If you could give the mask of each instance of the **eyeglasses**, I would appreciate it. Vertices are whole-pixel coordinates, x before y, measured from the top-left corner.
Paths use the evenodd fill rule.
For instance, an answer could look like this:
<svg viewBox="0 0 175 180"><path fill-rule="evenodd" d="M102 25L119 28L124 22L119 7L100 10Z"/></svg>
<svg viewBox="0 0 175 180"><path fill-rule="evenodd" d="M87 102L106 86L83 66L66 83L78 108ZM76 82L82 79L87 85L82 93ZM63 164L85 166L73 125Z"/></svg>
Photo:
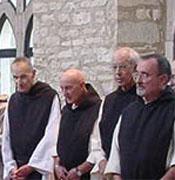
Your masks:
<svg viewBox="0 0 175 180"><path fill-rule="evenodd" d="M153 74L155 73L151 74L144 72L136 72L132 73L132 74L134 81L138 81L139 79L140 78L145 81L146 80L151 76L154 75L158 76L161 74Z"/></svg>

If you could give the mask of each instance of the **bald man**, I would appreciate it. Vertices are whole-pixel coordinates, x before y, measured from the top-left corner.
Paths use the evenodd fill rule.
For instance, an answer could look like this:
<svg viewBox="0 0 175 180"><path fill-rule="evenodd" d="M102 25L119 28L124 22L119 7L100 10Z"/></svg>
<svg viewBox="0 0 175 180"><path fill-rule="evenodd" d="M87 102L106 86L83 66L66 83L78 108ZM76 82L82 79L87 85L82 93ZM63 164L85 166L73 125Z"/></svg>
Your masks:
<svg viewBox="0 0 175 180"><path fill-rule="evenodd" d="M80 70L76 69L69 69L62 74L60 81L60 86L62 91L65 98L66 104L63 108L58 140L57 147L57 151L58 155L55 159L55 174L57 179L68 180L86 180L90 179L89 173L93 166L93 164L86 159L90 156L94 156L90 152L90 147L93 131L98 114L99 109L101 101L97 93L90 84L85 84L85 78L83 74Z"/></svg>

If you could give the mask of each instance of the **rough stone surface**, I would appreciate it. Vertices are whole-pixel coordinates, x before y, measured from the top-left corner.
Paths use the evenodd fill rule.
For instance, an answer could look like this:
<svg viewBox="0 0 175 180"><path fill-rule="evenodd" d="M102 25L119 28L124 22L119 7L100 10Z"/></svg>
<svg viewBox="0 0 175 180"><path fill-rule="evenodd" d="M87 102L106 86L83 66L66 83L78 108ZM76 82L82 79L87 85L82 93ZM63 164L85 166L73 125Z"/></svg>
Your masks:
<svg viewBox="0 0 175 180"><path fill-rule="evenodd" d="M34 36L34 52L35 64L39 72L38 71L39 78L48 82L60 91L59 86L59 76L66 68L74 67L82 69L87 75L87 80L94 85L101 95L105 95L115 88L111 67L112 54L114 49L119 46L130 46L142 53L153 52L164 52L164 47L166 20L166 1L162 0L96 0L54 0L50 1L46 0L34 0L33 4L34 16L34 25L35 29Z"/></svg>
<svg viewBox="0 0 175 180"><path fill-rule="evenodd" d="M75 67L84 70L87 75L87 80L93 84L102 96L103 95L110 91L114 88L112 72L110 67L113 49L117 45L116 36L116 19L117 7L116 0L60 0L57 5L57 1L35 0L34 3L34 14L35 18L34 22L35 30L34 34L35 34L34 44L35 48L34 52L35 64L38 70L38 74L39 78L50 83L57 89L59 90L59 77L61 72L70 67ZM108 86L108 89L103 89Z"/></svg>
<svg viewBox="0 0 175 180"><path fill-rule="evenodd" d="M130 7L141 5L152 5L150 6L157 5L159 2L159 0L119 0L118 6L119 4L119 6Z"/></svg>
<svg viewBox="0 0 175 180"><path fill-rule="evenodd" d="M126 22L122 22L119 24L119 28L118 39L121 43L125 42L132 43L138 42L136 43L145 43L152 44L160 41L159 38L159 33L158 26L155 24L151 22L142 22L138 23L132 22L128 22L124 21ZM132 34L131 36L131 32L133 32ZM134 33L135 32L137 33Z"/></svg>
<svg viewBox="0 0 175 180"><path fill-rule="evenodd" d="M162 0L147 0L149 1L141 0L118 0L118 13L119 11L118 20L118 27L117 42L118 46L127 46L134 47L141 53L157 52L162 53L165 51L165 44L166 20L166 1Z"/></svg>

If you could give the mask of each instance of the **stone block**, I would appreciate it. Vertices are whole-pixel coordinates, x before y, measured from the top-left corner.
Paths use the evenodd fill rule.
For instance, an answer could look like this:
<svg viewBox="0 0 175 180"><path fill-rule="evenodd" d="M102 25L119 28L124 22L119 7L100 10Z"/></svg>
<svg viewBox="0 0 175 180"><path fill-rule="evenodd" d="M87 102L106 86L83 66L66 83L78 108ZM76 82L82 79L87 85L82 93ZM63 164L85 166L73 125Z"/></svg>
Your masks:
<svg viewBox="0 0 175 180"><path fill-rule="evenodd" d="M42 2L37 3L36 2L34 7L33 5L33 12L36 13L47 13L48 11L48 4L44 2L40 1Z"/></svg>
<svg viewBox="0 0 175 180"><path fill-rule="evenodd" d="M71 46L71 41L62 41L61 44L61 46Z"/></svg>
<svg viewBox="0 0 175 180"><path fill-rule="evenodd" d="M152 22L137 22L139 23L131 22L120 22L118 28L118 42L123 43L151 43L149 44L160 42L159 36L160 32L159 33L158 25Z"/></svg>
<svg viewBox="0 0 175 180"><path fill-rule="evenodd" d="M151 9L143 8L138 8L136 11L136 16L138 20L142 20L151 19Z"/></svg>
<svg viewBox="0 0 175 180"><path fill-rule="evenodd" d="M72 49L67 49L69 50L64 50L59 52L57 56L59 58L71 58L72 56Z"/></svg>
<svg viewBox="0 0 175 180"><path fill-rule="evenodd" d="M70 16L69 14L64 12L65 13L58 13L57 16L58 23L66 25L70 25L71 21ZM59 14L59 15L58 16L58 14Z"/></svg>
<svg viewBox="0 0 175 180"><path fill-rule="evenodd" d="M61 27L58 29L58 35L62 38L66 40L70 39L71 38L75 39L76 38L79 36L79 32L78 28L72 27L72 28L68 26L64 27L65 26Z"/></svg>
<svg viewBox="0 0 175 180"><path fill-rule="evenodd" d="M127 7L131 7L141 5L158 5L159 4L159 0L118 0L118 5L120 6Z"/></svg>
<svg viewBox="0 0 175 180"><path fill-rule="evenodd" d="M75 25L83 25L88 24L91 20L91 16L90 12L78 11L80 12L76 12L71 15L72 17L72 24Z"/></svg>
<svg viewBox="0 0 175 180"><path fill-rule="evenodd" d="M94 12L93 21L97 22L95 23L101 23L99 24L105 23L106 19L104 10L98 10Z"/></svg>
<svg viewBox="0 0 175 180"><path fill-rule="evenodd" d="M69 68L78 68L79 66L79 62L75 60L74 61L68 60L70 61L65 61L60 64L62 65L60 65L62 70L65 70Z"/></svg>
<svg viewBox="0 0 175 180"><path fill-rule="evenodd" d="M84 40L82 39L74 39L76 40L72 40L72 45L75 46L80 46L84 44Z"/></svg>
<svg viewBox="0 0 175 180"><path fill-rule="evenodd" d="M82 2L80 6L81 7L85 8L94 7L105 6L107 4L108 0L86 0L82 1Z"/></svg>

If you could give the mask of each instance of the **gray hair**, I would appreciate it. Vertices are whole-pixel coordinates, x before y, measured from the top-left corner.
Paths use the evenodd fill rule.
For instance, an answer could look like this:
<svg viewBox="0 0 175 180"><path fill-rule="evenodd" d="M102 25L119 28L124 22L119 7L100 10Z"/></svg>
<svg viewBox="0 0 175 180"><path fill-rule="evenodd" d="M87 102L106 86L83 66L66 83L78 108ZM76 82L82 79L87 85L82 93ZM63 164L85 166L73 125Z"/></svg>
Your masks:
<svg viewBox="0 0 175 180"><path fill-rule="evenodd" d="M124 59L126 59L132 64L135 66L136 66L138 62L139 62L141 58L139 54L137 53L139 52L137 52L133 49L129 47L122 47L118 49L117 49L114 54L114 58L115 56L116 55L120 53L126 58Z"/></svg>
<svg viewBox="0 0 175 180"><path fill-rule="evenodd" d="M14 61L13 61L11 65L17 64L18 63L22 63L20 62L25 63L28 65L29 69L33 71L34 69L30 59L24 56L25 57L16 57Z"/></svg>
<svg viewBox="0 0 175 180"><path fill-rule="evenodd" d="M150 54L142 57L143 60L147 60L153 58L157 61L158 66L158 70L161 76L161 74L166 74L170 80L172 73L171 66L168 60L165 56L159 54L153 53L155 54Z"/></svg>

